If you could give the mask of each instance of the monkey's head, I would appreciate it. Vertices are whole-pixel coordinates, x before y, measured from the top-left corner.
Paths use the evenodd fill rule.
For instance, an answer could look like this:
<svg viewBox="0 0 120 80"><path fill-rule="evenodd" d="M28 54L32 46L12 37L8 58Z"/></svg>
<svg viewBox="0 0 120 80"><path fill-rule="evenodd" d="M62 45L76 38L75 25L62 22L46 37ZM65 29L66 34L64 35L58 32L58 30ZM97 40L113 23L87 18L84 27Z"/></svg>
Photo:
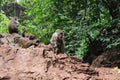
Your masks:
<svg viewBox="0 0 120 80"><path fill-rule="evenodd" d="M64 32L62 30L58 29L56 31L58 35L58 39L61 40L63 40L64 36Z"/></svg>
<svg viewBox="0 0 120 80"><path fill-rule="evenodd" d="M17 25L18 26L19 26L19 22L17 21L17 17L12 17L10 21L12 23Z"/></svg>
<svg viewBox="0 0 120 80"><path fill-rule="evenodd" d="M26 32L26 29L24 28L22 28L22 32Z"/></svg>

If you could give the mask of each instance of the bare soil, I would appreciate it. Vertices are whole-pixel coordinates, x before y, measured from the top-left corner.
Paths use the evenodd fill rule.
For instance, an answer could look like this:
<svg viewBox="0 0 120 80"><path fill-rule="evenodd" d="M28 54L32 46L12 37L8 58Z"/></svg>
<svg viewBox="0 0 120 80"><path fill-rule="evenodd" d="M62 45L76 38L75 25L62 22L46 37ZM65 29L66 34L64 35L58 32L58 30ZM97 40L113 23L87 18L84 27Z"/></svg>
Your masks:
<svg viewBox="0 0 120 80"><path fill-rule="evenodd" d="M86 63L85 63L80 59L76 57L71 57L64 53L65 54L56 54L52 51L52 47L50 45L46 45L39 43L39 41L35 38L31 40L30 37L22 37L21 35L15 34L1 34L0 37L0 80L120 80L120 74L117 69L116 71L114 68L107 68L103 67L97 68L93 67Z"/></svg>

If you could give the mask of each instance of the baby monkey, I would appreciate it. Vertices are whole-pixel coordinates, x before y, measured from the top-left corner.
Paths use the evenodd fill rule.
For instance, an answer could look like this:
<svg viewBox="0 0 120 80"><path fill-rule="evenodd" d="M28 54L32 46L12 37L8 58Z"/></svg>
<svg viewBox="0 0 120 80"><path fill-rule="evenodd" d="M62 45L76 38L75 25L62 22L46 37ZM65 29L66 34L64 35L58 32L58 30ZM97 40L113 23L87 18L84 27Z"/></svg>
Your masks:
<svg viewBox="0 0 120 80"><path fill-rule="evenodd" d="M54 49L54 53L59 54L60 53L64 53L64 32L62 30L58 29L53 33L53 34L51 38L50 43L53 47Z"/></svg>
<svg viewBox="0 0 120 80"><path fill-rule="evenodd" d="M10 34L14 33L18 33L18 28L19 22L18 24L17 19L18 18L15 17L11 18L11 19L8 26L8 30Z"/></svg>
<svg viewBox="0 0 120 80"><path fill-rule="evenodd" d="M25 37L26 29L24 28L22 28L22 32L21 33L22 37Z"/></svg>

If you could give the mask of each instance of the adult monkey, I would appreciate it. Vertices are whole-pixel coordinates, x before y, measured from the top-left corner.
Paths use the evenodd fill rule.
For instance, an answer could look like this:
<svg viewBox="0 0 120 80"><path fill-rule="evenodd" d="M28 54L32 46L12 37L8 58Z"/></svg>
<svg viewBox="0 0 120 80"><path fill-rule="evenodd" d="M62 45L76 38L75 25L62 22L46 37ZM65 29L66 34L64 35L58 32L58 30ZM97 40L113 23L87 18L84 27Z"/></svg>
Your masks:
<svg viewBox="0 0 120 80"><path fill-rule="evenodd" d="M8 30L10 34L14 33L18 33L18 28L19 22L18 24L17 19L18 18L15 17L11 18L11 19L8 25Z"/></svg>
<svg viewBox="0 0 120 80"><path fill-rule="evenodd" d="M64 53L64 32L62 30L58 29L53 33L53 34L51 38L50 42L54 49L54 51L56 54L60 53Z"/></svg>

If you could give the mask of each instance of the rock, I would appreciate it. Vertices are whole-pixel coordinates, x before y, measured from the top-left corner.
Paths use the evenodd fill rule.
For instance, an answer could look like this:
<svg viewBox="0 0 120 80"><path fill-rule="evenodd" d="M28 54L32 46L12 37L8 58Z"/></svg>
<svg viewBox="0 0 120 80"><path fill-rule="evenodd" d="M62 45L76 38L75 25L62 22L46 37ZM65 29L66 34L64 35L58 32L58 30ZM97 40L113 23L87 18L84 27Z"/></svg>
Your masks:
<svg viewBox="0 0 120 80"><path fill-rule="evenodd" d="M35 46L39 45L39 40L34 37L21 37L23 36L18 34L14 33L16 34L6 34L2 35L2 37L0 39L0 43L3 44L7 44L12 45L18 47L27 48L33 45ZM33 35L32 34L32 36L33 36Z"/></svg>
<svg viewBox="0 0 120 80"><path fill-rule="evenodd" d="M120 67L120 50L109 50L103 53L99 56L92 62L92 66L99 67L116 67L116 66Z"/></svg>
<svg viewBox="0 0 120 80"><path fill-rule="evenodd" d="M6 41L6 37L7 37L9 41L7 42L2 41L5 44L1 44L0 47L0 80L120 80L119 73L116 72L109 68L95 68L86 63L82 63L84 62L80 59L76 57L72 57L67 55L68 54L55 54L52 49L52 46L38 43L36 39L30 40L29 38L23 37L20 36L16 34L8 35L7 34L0 38L1 39L5 39ZM14 45L12 44L13 42L14 44Z"/></svg>

